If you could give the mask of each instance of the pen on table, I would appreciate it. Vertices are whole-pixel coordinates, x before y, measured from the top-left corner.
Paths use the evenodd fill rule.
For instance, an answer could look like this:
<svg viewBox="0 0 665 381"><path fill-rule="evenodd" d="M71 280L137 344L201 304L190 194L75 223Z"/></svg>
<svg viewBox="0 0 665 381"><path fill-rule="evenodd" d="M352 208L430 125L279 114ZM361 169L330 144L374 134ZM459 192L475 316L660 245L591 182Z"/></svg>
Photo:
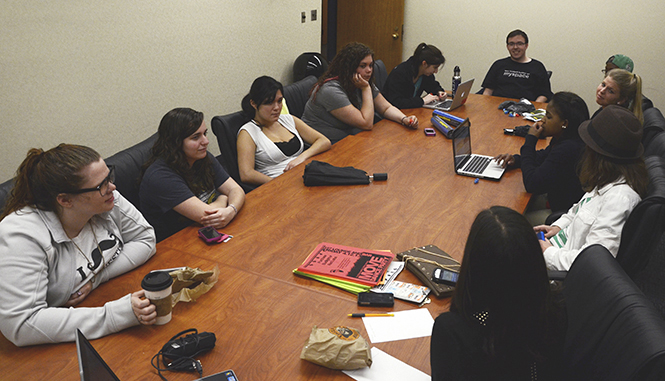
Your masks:
<svg viewBox="0 0 665 381"><path fill-rule="evenodd" d="M373 313L375 314L370 313L366 314L367 313L351 313L353 314L348 314L348 317L391 317L395 315L391 313Z"/></svg>

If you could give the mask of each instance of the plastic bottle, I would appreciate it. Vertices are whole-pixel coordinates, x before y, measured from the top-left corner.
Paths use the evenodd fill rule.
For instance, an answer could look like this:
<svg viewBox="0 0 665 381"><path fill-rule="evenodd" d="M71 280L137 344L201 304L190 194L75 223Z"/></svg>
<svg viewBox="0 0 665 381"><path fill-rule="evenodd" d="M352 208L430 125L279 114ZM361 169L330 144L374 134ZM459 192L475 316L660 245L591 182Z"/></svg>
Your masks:
<svg viewBox="0 0 665 381"><path fill-rule="evenodd" d="M453 98L455 95L458 87L461 82L461 79L460 70L459 66L455 66L452 81L452 92Z"/></svg>

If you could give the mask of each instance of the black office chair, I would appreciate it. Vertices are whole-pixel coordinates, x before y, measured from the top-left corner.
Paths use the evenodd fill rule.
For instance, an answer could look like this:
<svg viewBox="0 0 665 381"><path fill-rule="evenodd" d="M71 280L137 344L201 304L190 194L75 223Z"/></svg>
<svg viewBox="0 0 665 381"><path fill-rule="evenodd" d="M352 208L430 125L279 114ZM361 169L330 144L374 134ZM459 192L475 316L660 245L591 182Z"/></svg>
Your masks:
<svg viewBox="0 0 665 381"><path fill-rule="evenodd" d="M665 321L645 296L606 249L600 245L592 245L582 251L573 264L563 284L563 290L568 320L568 326L565 338L563 362L565 370L563 380L665 380Z"/></svg>
<svg viewBox="0 0 665 381"><path fill-rule="evenodd" d="M256 188L256 185L243 183L240 178L237 157L237 135L239 130L248 120L241 110L230 114L212 117L211 126L213 132L216 136L221 153L217 158L227 172L243 189L247 193Z"/></svg>
<svg viewBox="0 0 665 381"><path fill-rule="evenodd" d="M151 149L158 137L158 132L154 134L142 141L105 159L106 165L115 165L115 176L116 178L114 183L121 194L138 209L140 203L139 198L140 178L143 164L151 157Z"/></svg>
<svg viewBox="0 0 665 381"><path fill-rule="evenodd" d="M654 107L652 107L643 111L644 122L643 125L643 134L642 141L645 151L644 156L646 157L653 154L657 154L661 156L665 156L664 146L660 142L655 148L655 150L651 148L652 143L658 136L661 141L664 136L660 136L665 130L665 118L659 109Z"/></svg>
<svg viewBox="0 0 665 381"><path fill-rule="evenodd" d="M379 59L380 60L375 60L374 65L374 80L375 84L380 91L383 91L383 88L387 79L388 74L385 65L383 61Z"/></svg>
<svg viewBox="0 0 665 381"><path fill-rule="evenodd" d="M309 92L312 87L317 81L317 77L311 75L303 79L290 85L284 86L284 93L283 95L291 115L301 118L305 108L305 106L309 98Z"/></svg>
<svg viewBox="0 0 665 381"><path fill-rule="evenodd" d="M10 179L1 184L0 185L0 214L3 211L10 194L14 185L14 179Z"/></svg>

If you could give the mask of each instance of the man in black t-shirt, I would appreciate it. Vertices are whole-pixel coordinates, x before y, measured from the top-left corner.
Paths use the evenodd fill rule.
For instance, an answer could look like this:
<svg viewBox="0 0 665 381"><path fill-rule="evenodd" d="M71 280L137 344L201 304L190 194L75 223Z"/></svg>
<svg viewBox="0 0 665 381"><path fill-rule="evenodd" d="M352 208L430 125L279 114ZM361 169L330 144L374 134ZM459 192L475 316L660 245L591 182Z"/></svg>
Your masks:
<svg viewBox="0 0 665 381"><path fill-rule="evenodd" d="M525 98L531 101L546 102L551 98L552 94L549 77L544 65L540 61L527 57L526 52L528 45L528 37L525 32L518 29L509 33L506 40L509 57L495 61L489 70L482 84L484 90L483 95L491 95L512 98Z"/></svg>

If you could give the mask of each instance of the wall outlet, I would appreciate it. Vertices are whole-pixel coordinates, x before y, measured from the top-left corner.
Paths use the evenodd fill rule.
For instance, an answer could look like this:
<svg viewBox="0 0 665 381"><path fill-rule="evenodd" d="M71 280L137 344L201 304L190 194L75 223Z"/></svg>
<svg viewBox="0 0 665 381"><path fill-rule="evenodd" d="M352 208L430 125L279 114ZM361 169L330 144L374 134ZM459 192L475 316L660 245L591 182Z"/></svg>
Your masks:
<svg viewBox="0 0 665 381"><path fill-rule="evenodd" d="M311 21L316 21L317 19L317 11L318 10L314 9L312 10L311 11Z"/></svg>
<svg viewBox="0 0 665 381"><path fill-rule="evenodd" d="M305 23L306 21L306 12L302 11L304 12L301 12L301 23Z"/></svg>

